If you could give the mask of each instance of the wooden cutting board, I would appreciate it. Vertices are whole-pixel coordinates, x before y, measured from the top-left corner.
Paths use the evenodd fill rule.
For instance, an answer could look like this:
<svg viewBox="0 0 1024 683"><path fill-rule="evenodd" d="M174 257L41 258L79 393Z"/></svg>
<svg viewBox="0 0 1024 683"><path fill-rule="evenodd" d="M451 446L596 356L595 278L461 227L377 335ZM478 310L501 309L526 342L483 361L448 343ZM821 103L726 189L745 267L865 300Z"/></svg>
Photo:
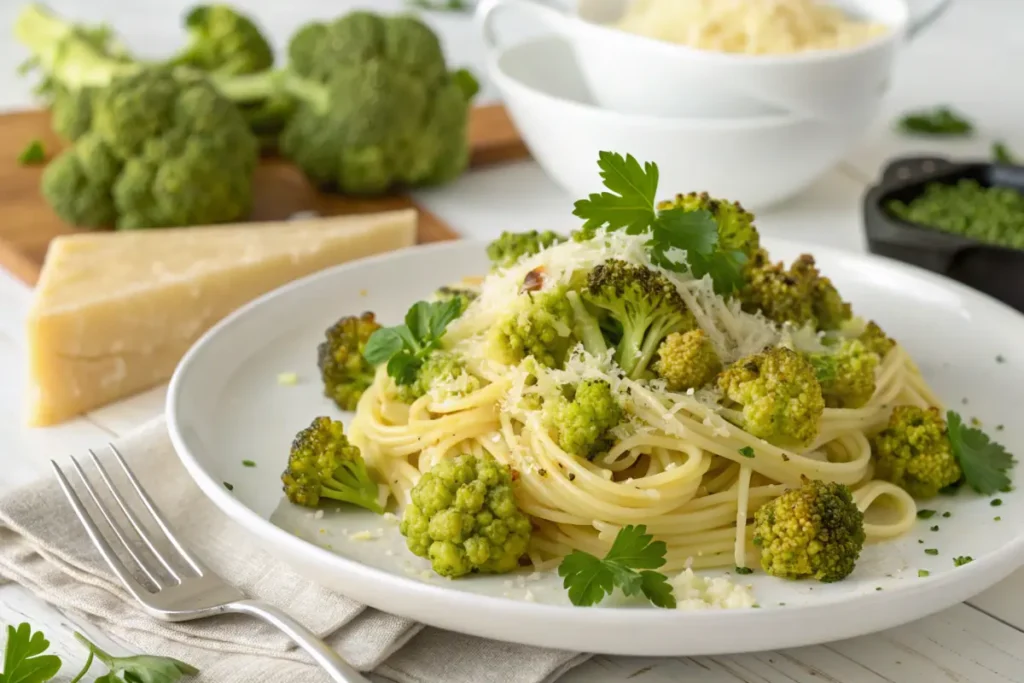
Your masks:
<svg viewBox="0 0 1024 683"><path fill-rule="evenodd" d="M44 202L38 190L43 167L21 167L16 159L31 139L43 140L48 156L59 149L60 142L50 129L48 112L28 111L0 116L0 266L32 287L37 281L49 243L54 237L77 230L61 222ZM429 242L457 238L457 234L437 217L417 206L410 197L402 195L368 199L348 198L320 193L311 186L297 169L280 159L267 158L262 160L255 177L253 221L283 220L300 211L315 211L323 216L373 212L412 207L420 209L419 242ZM528 158L529 154L502 105L474 108L470 119L471 164L473 168Z"/></svg>

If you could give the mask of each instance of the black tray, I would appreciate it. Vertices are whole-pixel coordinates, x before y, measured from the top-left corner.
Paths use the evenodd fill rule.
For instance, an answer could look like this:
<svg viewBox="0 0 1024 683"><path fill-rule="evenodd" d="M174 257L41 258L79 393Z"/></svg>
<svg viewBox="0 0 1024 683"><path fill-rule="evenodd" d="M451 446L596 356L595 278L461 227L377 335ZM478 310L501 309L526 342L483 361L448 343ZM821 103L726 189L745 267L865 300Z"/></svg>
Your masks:
<svg viewBox="0 0 1024 683"><path fill-rule="evenodd" d="M863 202L864 220L869 250L873 253L897 259L947 276L1001 300L1024 313L1024 250L995 246L898 219L885 210L886 202L896 199L908 202L922 193L926 185L933 182L953 184L964 178L974 179L984 186L1010 187L1024 193L1024 167L1002 164L979 162L958 163L936 157L904 157L893 160L884 170L880 182L868 189Z"/></svg>

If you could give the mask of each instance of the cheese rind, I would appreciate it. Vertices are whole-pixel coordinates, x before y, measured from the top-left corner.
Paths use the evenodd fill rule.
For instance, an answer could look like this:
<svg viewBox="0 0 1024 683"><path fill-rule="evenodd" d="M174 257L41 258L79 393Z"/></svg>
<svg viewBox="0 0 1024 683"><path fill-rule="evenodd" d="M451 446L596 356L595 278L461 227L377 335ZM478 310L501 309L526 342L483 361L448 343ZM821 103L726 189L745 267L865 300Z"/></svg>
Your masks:
<svg viewBox="0 0 1024 683"><path fill-rule="evenodd" d="M28 324L30 395L28 421L33 426L50 425L159 384L170 377L182 356L203 333L238 307L290 281L340 263L413 245L416 237L416 211L412 209L371 215L336 217L282 223L78 234L58 237L51 243L29 314Z"/></svg>

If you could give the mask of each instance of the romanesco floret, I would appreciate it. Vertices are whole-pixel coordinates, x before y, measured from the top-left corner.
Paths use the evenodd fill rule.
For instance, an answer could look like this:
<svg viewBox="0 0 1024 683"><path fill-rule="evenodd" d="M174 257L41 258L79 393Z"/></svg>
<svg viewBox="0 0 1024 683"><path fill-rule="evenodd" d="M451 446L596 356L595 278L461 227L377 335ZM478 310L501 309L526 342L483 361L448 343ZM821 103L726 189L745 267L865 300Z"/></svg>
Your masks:
<svg viewBox="0 0 1024 683"><path fill-rule="evenodd" d="M669 335L660 346L654 368L658 376L666 381L668 389L672 391L683 391L700 388L711 382L722 369L722 363L710 339L703 330L697 329L681 333L674 333Z"/></svg>
<svg viewBox="0 0 1024 683"><path fill-rule="evenodd" d="M847 577L854 569L865 539L862 513L857 506L848 487L838 483L827 483L815 480L787 492L759 508L755 514L753 543L760 551L762 568L770 575L788 579L812 578L825 583L838 581Z"/></svg>
<svg viewBox="0 0 1024 683"><path fill-rule="evenodd" d="M466 395L480 388L480 380L467 371L463 359L455 353L444 351L434 351L418 369L415 381L407 385L397 385L397 395L405 403L411 403L430 392L434 387L443 387L438 396L439 401Z"/></svg>
<svg viewBox="0 0 1024 683"><path fill-rule="evenodd" d="M883 360L890 350L895 346L896 342L887 336L885 332L873 321L869 321L858 339L865 345L867 349L875 353Z"/></svg>
<svg viewBox="0 0 1024 683"><path fill-rule="evenodd" d="M834 408L859 408L868 402L874 393L876 385L875 376L879 361L879 356L867 348L861 341L854 339L842 339L835 348L823 353L809 354L809 360L814 367L827 407Z"/></svg>
<svg viewBox="0 0 1024 683"><path fill-rule="evenodd" d="M581 457L591 459L596 455L609 449L615 441L610 431L624 421L625 414L619 400L612 391L608 382L598 379L586 379L575 386L571 400L563 396L544 402L545 414L557 437L558 444L565 452Z"/></svg>
<svg viewBox="0 0 1024 683"><path fill-rule="evenodd" d="M872 438L871 443L875 466L875 476L900 486L915 498L929 498L938 494L940 490L961 480L962 471L952 452L946 424L936 408L923 409L908 405L894 407L887 427Z"/></svg>
<svg viewBox="0 0 1024 683"><path fill-rule="evenodd" d="M762 312L766 318L777 323L790 323L800 326L811 323L819 330L829 330L836 329L852 316L849 304L844 302L829 279L820 274L811 256L806 254L798 258L787 271L781 262L772 264L766 251L762 250L753 255L746 268L746 282L739 295L744 309L751 313Z"/></svg>
<svg viewBox="0 0 1024 683"><path fill-rule="evenodd" d="M551 231L539 232L535 230L523 232L504 232L487 246L487 254L492 263L494 269L510 267L523 258L536 254L545 249L565 241L565 238Z"/></svg>
<svg viewBox="0 0 1024 683"><path fill-rule="evenodd" d="M743 251L749 259L753 257L760 249L759 233L754 225L754 216L743 208L738 202L713 198L706 192L692 192L687 194L678 194L673 200L660 202L657 207L659 210L682 209L686 211L706 210L713 216L717 224L719 244L722 249Z"/></svg>
<svg viewBox="0 0 1024 683"><path fill-rule="evenodd" d="M370 336L381 327L372 312L366 312L359 316L349 316L341 318L325 332L326 339L318 345L318 365L324 385L324 393L343 410L351 411L355 409L364 392L374 380L375 367L365 360L363 353Z"/></svg>
<svg viewBox="0 0 1024 683"><path fill-rule="evenodd" d="M776 347L761 353L742 358L719 374L717 384L729 403L741 405L742 411L738 424L752 434L781 447L803 447L809 445L816 437L825 404L814 368L806 358L787 347Z"/></svg>
<svg viewBox="0 0 1024 683"><path fill-rule="evenodd" d="M557 287L547 291L522 293L518 296L514 307L490 332L489 353L494 360L507 364L517 364L530 355L543 366L555 368L561 367L569 351L576 342L572 331L573 310L564 288Z"/></svg>
<svg viewBox="0 0 1024 683"><path fill-rule="evenodd" d="M310 425L298 433L292 443L287 468L282 475L284 492L292 503L308 507L316 507L325 499L349 503L363 507L379 514L383 513L378 486L371 477L358 447L349 442L342 423L327 417L316 417Z"/></svg>
<svg viewBox="0 0 1024 683"><path fill-rule="evenodd" d="M508 467L499 463L490 456L461 455L441 461L423 475L411 491L411 504L407 506L400 524L400 531L406 537L408 549L416 555L430 560L433 569L438 575L454 578L473 573L506 573L517 568L520 559L526 552L532 530L530 519L519 509L514 496L511 473Z"/></svg>
<svg viewBox="0 0 1024 683"><path fill-rule="evenodd" d="M613 319L622 330L615 354L615 360L626 375L633 380L651 376L651 364L658 349L665 338L672 333L688 331L696 326L692 313L687 308L673 283L666 276L646 267L613 259L595 267L589 274L583 294L584 300L604 316Z"/></svg>

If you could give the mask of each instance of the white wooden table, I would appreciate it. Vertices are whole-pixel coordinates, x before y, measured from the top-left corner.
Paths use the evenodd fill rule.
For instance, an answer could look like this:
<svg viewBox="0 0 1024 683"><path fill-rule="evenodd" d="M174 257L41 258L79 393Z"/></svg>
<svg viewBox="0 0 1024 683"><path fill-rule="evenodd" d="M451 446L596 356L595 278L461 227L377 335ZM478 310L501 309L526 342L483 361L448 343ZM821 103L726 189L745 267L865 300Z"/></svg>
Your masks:
<svg viewBox="0 0 1024 683"><path fill-rule="evenodd" d="M784 237L853 250L864 250L859 199L885 159L906 152L933 152L955 156L987 156L991 139L1002 139L1024 155L1024 37L1024 0L958 0L948 15L903 55L885 113L859 150L804 195L757 218L765 238ZM722 657L659 659L596 657L562 679L566 683L664 683L683 680L695 683L765 683L830 681L844 683L1024 682L1024 570L966 603L903 627L843 642L785 651ZM52 429L34 430L23 426L24 313L31 295L28 289L0 271L0 492L47 473L47 459L101 444L160 414L165 389L158 389ZM571 199L550 183L533 163L524 163L467 175L452 186L422 194L423 201L464 235L487 238L505 229L567 229ZM155 54L170 52L180 39L174 28L186 1L136 2L129 0L54 0L50 5L66 15L114 22L133 47ZM982 132L978 139L953 143L925 143L898 139L888 129L893 118L908 107L950 103L974 117ZM76 624L19 587L0 587L0 624L27 620L45 631L72 671L85 658L70 636L72 628L82 628L101 641L111 644L87 625ZM260 17L281 46L294 27L315 16L329 17L355 5L395 10L400 1L346 2L249 0L238 2ZM465 17L431 16L445 37L449 54L458 63L480 64L482 48ZM0 41L0 109L30 105L29 85L12 73L24 54L9 40ZM20 2L0 2L0 31L6 36Z"/></svg>

